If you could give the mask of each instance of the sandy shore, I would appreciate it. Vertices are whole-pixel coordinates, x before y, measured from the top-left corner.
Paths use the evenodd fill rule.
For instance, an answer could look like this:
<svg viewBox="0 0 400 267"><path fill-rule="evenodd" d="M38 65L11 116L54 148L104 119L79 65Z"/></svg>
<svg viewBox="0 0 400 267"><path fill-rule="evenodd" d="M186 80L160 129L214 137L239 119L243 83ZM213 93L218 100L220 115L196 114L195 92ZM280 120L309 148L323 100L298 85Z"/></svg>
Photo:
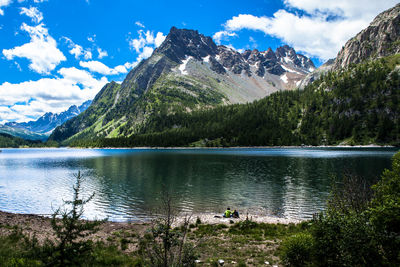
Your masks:
<svg viewBox="0 0 400 267"><path fill-rule="evenodd" d="M7 233L13 230L13 227L17 227L30 235L34 234L40 239L44 239L53 235L53 231L51 227L49 216L43 216L31 214L19 214L0 211L0 235ZM185 218L189 218L190 223L196 223L196 220L199 218L203 224L229 224L239 222L247 219L260 223L282 224L297 223L302 222L300 220L253 214L246 215L241 215L240 218L223 218L221 213L217 215L214 213L197 213L195 214L181 214L175 219L174 226L178 226L184 223ZM98 238L103 239L113 232L117 231L130 230L141 232L145 231L150 226L151 220L147 222L121 222L107 221L101 226L100 230L96 235Z"/></svg>
<svg viewBox="0 0 400 267"><path fill-rule="evenodd" d="M21 231L26 236L31 238L35 237L41 245L47 240L56 240L54 232L51 226L51 219L48 217L30 214L19 214L4 212L0 211L0 236L8 235L17 229ZM151 222L117 222L107 221L100 226L100 230L90 237L94 241L103 241L105 244L120 245L120 240L124 238L130 241L124 252L132 252L137 250L141 238L144 234L151 226ZM181 225L183 223L186 216L190 216L190 223L196 224L197 217L204 224L230 224L245 220L246 216L238 218L222 218L222 216L209 213L200 213L198 214L182 214L178 216L173 224L174 227ZM269 216L253 215L249 215L249 219L256 222L260 222L276 224L277 223L283 224L296 223L300 222L299 220L287 219Z"/></svg>
<svg viewBox="0 0 400 267"><path fill-rule="evenodd" d="M190 223L195 223L198 217L202 223L207 224L231 224L232 222L236 223L248 219L252 221L260 223L278 224L285 224L294 223L296 224L302 222L300 220L285 218L270 216L254 214L248 214L240 215L240 218L223 218L221 213L217 215L214 213L199 213L195 214L182 214L176 219L175 225L181 225L186 217L190 219Z"/></svg>
<svg viewBox="0 0 400 267"><path fill-rule="evenodd" d="M19 214L0 211L0 235L6 235L11 233L16 228L20 229L26 235L31 237L35 236L40 242L49 239L54 239L54 233L51 224L51 218L32 214ZM106 241L108 237L113 235L114 232L130 231L139 234L143 233L150 225L147 223L139 223L117 222L108 221L100 226L100 230L94 235L94 239Z"/></svg>

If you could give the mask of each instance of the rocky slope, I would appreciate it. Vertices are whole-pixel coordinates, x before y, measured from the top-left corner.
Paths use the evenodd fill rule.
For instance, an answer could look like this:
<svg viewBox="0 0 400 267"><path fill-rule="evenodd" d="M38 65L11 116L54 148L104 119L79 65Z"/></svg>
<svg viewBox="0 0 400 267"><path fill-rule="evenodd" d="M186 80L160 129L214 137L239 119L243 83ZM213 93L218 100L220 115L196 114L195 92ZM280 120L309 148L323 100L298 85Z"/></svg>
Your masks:
<svg viewBox="0 0 400 267"><path fill-rule="evenodd" d="M27 139L36 140L44 140L48 138L48 137L55 128L70 119L78 115L89 107L92 101L88 100L79 106L73 105L67 110L63 112L57 114L50 112L46 113L38 119L36 121L32 121L20 123L14 122L7 123L0 127L0 132L8 133L9 134Z"/></svg>
<svg viewBox="0 0 400 267"><path fill-rule="evenodd" d="M346 67L350 64L356 64L369 59L374 59L400 53L400 4L399 4L392 8L379 14L367 28L363 30L354 37L348 41L338 54L333 69L336 70Z"/></svg>
<svg viewBox="0 0 400 267"><path fill-rule="evenodd" d="M299 83L298 88L302 90L308 85L310 84L321 77L323 75L330 71L333 67L335 62L335 59L330 59L327 61L322 65L318 68L314 70L314 71L310 73Z"/></svg>
<svg viewBox="0 0 400 267"><path fill-rule="evenodd" d="M217 46L210 37L205 36L193 30L179 29L173 27L161 46L155 50L151 57L143 61L129 73L121 85L114 83L107 84L96 97L88 110L55 130L50 138L59 141L71 138L86 138L128 136L140 131L150 116L157 114L169 114L181 111L185 112L227 104L251 102L264 97L276 91L295 88L306 75L315 69L314 65L310 59L296 53L292 48L285 46L278 48L275 52L270 49L266 51L247 50L242 53L225 46Z"/></svg>

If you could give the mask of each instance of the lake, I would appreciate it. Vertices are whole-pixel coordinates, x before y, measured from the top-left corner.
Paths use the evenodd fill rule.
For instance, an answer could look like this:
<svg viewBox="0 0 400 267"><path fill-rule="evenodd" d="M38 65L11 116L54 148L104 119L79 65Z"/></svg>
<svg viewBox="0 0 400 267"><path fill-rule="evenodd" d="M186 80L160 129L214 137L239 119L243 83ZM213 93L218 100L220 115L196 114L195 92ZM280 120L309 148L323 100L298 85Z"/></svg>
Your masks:
<svg viewBox="0 0 400 267"><path fill-rule="evenodd" d="M304 219L311 218L313 214L323 209L334 177L340 178L342 173L346 171L372 179L379 177L383 170L390 167L391 158L397 150L388 148L247 148L225 149L76 149L60 148L58 149L2 149L0 156L0 210L19 213L50 214L61 205L63 200L71 199L75 175L80 171L84 178L82 195L87 196L94 192L96 197L85 207L85 218L100 218L107 217L113 221L137 221L150 219L159 205L160 193L164 188L173 194L180 208L185 211L196 213L210 212L218 214L223 212L227 207L236 208L240 211L296 219Z"/></svg>

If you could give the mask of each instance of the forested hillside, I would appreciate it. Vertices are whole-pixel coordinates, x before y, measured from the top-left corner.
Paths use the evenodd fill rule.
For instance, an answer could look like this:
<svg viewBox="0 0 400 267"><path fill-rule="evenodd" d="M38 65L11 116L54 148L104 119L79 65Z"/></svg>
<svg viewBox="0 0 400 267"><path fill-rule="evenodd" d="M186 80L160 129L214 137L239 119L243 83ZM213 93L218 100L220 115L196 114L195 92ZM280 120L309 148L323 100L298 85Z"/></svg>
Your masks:
<svg viewBox="0 0 400 267"><path fill-rule="evenodd" d="M336 72L329 72L303 90L284 91L275 93L263 99L252 103L221 106L213 109L190 112L178 112L171 114L160 112L140 128L137 134L127 138L111 138L84 140L76 140L69 144L75 146L116 146L120 147L143 146L264 146L305 145L372 144L370 143L400 145L399 112L399 99L400 79L399 74L400 54L378 60L352 66Z"/></svg>
<svg viewBox="0 0 400 267"><path fill-rule="evenodd" d="M32 147L39 147L48 146L45 144L38 140L33 141L31 140L27 140L7 134L3 133L0 133L0 148L15 148L27 146ZM54 146L58 145L54 142L52 142L52 145Z"/></svg>

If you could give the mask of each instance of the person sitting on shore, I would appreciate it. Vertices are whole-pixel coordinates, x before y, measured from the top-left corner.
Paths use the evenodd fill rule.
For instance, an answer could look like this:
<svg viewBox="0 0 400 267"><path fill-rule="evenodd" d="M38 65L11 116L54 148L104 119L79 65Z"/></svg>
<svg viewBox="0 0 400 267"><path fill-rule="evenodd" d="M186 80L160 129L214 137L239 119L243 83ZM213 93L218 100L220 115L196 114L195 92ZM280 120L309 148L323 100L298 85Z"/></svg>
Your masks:
<svg viewBox="0 0 400 267"><path fill-rule="evenodd" d="M233 213L232 214L232 218L239 218L239 214L237 210L235 209Z"/></svg>
<svg viewBox="0 0 400 267"><path fill-rule="evenodd" d="M230 218L232 214L232 212L229 207L228 207L223 216L225 218Z"/></svg>

